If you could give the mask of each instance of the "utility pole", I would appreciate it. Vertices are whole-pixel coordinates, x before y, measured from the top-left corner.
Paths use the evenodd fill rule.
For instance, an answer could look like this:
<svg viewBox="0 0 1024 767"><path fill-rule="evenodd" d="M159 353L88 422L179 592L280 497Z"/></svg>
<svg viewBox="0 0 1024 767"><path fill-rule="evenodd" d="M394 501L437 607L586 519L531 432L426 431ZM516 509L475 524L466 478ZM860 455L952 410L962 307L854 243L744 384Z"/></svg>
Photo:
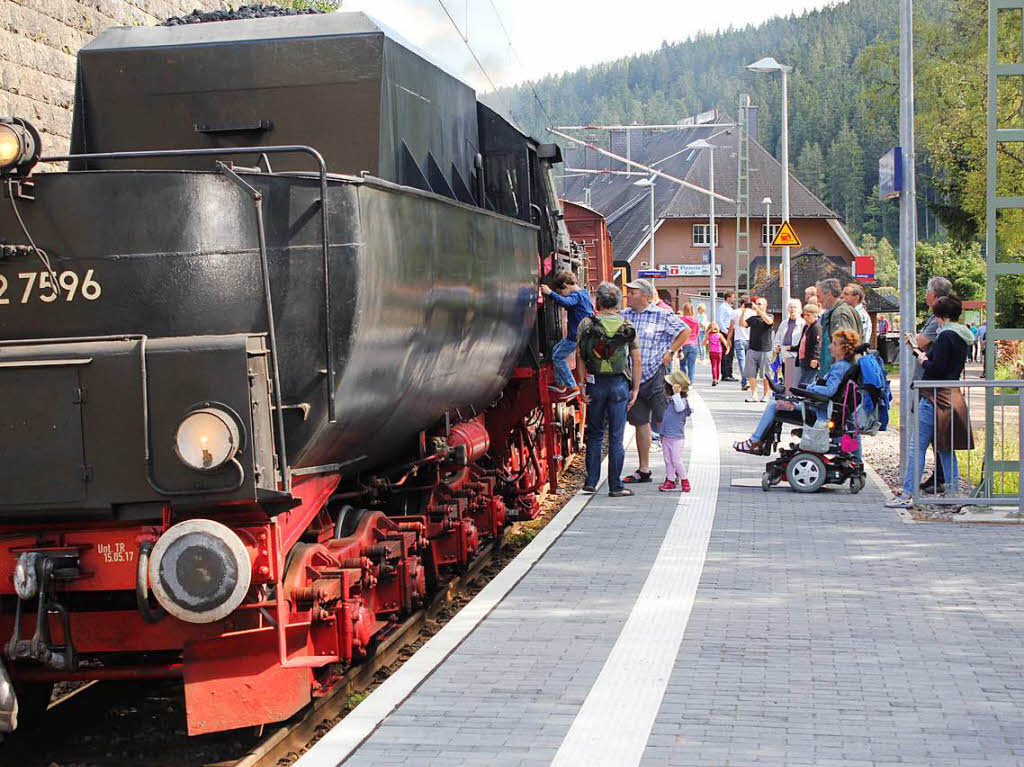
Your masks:
<svg viewBox="0 0 1024 767"><path fill-rule="evenodd" d="M709 269L710 275L710 289L711 317L715 317L717 292L716 287L716 270L715 203L714 188L715 184L714 175L714 146L708 149L709 163L709 199L710 261Z"/></svg>
<svg viewBox="0 0 1024 767"><path fill-rule="evenodd" d="M715 213L715 200L717 196L714 190L714 152L718 147L704 139L698 139L687 145L687 149L700 150L707 150L709 158L709 225L709 281L711 308L711 317L716 317L716 299L717 295L716 282Z"/></svg>
<svg viewBox="0 0 1024 767"><path fill-rule="evenodd" d="M772 57L766 57L747 66L748 70L762 73L777 72L781 73L782 100L781 145L780 149L782 170L782 223L788 222L790 214L789 193L789 151L788 128L788 74L793 67L781 64ZM791 297L790 272L790 260L791 250L789 245L783 246L782 263L780 274L780 284L784 301L788 302Z"/></svg>
<svg viewBox="0 0 1024 767"><path fill-rule="evenodd" d="M650 179L650 264L652 269L656 268L655 253L655 183L653 175Z"/></svg>
<svg viewBox="0 0 1024 767"><path fill-rule="evenodd" d="M781 150L783 171L782 178L782 218L783 222L789 222L790 212L789 181L788 97L788 74L789 68L782 68L781 72L782 82L782 123ZM783 250L782 279L784 283L782 295L785 300L784 307L792 296L790 275L791 249L790 245L784 245Z"/></svg>
<svg viewBox="0 0 1024 767"><path fill-rule="evenodd" d="M900 100L899 129L903 163L902 189L900 193L900 248L899 276L901 333L916 333L916 250L917 228L914 135L913 0L900 0ZM915 364L910 347L901 338L900 349L900 456L901 476L905 475L909 454L909 445L914 416L911 385Z"/></svg>

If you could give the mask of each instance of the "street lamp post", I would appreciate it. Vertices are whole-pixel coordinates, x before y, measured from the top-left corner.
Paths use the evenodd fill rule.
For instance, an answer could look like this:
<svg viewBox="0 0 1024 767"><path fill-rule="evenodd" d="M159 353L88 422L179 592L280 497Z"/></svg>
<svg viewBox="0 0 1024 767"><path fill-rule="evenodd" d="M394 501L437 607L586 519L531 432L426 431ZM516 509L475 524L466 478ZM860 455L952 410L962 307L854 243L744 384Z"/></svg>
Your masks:
<svg viewBox="0 0 1024 767"><path fill-rule="evenodd" d="M716 265L715 242L715 208L714 175L714 150L718 147L703 139L699 139L687 145L687 149L696 150L708 149L709 163L709 242L710 262L709 267L711 312L710 317L716 317Z"/></svg>
<svg viewBox="0 0 1024 767"><path fill-rule="evenodd" d="M634 182L634 186L646 187L650 187L650 218L649 241L649 262L652 269L655 268L655 199L654 195L655 189L654 176L648 179L641 179Z"/></svg>
<svg viewBox="0 0 1024 767"><path fill-rule="evenodd" d="M770 252L772 239L770 225L770 209L772 202L771 197L766 197L761 201L765 206L765 223L766 239L765 243L766 265L767 274L770 279L771 271L771 256Z"/></svg>
<svg viewBox="0 0 1024 767"><path fill-rule="evenodd" d="M899 117L899 133L903 156L903 183L899 198L900 219L899 254L899 276L901 331L916 333L916 249L917 227L914 128L913 1L900 0L899 89L900 102ZM915 364L909 344L900 343L900 461L901 477L905 473L910 452L910 439L917 420L912 411L913 397L910 385Z"/></svg>
<svg viewBox="0 0 1024 767"><path fill-rule="evenodd" d="M772 57L765 57L747 66L748 70L756 72L780 72L782 77L782 116L781 139L782 188L782 222L788 222L790 214L789 185L788 111L788 74L793 67L781 64ZM788 245L783 247L783 257L781 281L784 285L783 294L786 301L791 297L790 270L791 249Z"/></svg>

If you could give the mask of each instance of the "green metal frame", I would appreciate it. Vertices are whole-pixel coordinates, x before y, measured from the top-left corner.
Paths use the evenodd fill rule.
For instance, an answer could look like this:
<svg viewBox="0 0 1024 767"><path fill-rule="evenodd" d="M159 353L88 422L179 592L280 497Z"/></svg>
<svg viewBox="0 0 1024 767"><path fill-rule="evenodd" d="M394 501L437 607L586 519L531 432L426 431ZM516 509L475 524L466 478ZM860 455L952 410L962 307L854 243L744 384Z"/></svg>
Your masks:
<svg viewBox="0 0 1024 767"><path fill-rule="evenodd" d="M987 123L986 196L986 300L987 322L986 337L987 341L1010 340L1024 340L1024 328L997 327L996 287L999 277L1007 275L1024 275L1024 263L999 262L996 225L998 211L1006 209L1024 209L1024 197L997 197L997 144L1004 142L1024 142L1024 125L1014 129L999 128L997 118L997 83L1000 76L1024 76L1024 0L990 0L988 14L988 68ZM1019 461L994 460L994 431L996 407L1019 406L1024 395L998 393L994 387L986 390L985 471L979 493L984 495L1014 498L1014 494L996 493L995 473L1018 473L1020 469ZM1020 10L1022 19L1021 52L1019 63L1002 64L998 63L998 28L999 12L1006 10ZM994 378L996 357L995 343L986 343L985 360L985 377L990 380ZM1024 421L1024 412L1020 412L1019 416Z"/></svg>

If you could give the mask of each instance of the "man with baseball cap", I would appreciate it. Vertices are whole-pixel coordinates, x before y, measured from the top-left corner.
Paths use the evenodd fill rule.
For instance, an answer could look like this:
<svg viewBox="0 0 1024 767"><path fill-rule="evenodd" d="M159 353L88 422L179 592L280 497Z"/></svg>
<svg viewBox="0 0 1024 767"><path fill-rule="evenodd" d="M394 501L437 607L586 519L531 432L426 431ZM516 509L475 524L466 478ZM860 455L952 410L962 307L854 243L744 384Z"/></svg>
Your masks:
<svg viewBox="0 0 1024 767"><path fill-rule="evenodd" d="M640 386L637 398L627 415L627 421L636 428L636 439L640 465L636 472L624 478L625 483L650 482L652 476L649 465L652 436L651 424L659 427L667 404L663 378L672 360L688 339L691 331L675 313L656 306L657 293L652 282L645 279L637 279L627 284L627 308L621 314L635 326L641 357Z"/></svg>

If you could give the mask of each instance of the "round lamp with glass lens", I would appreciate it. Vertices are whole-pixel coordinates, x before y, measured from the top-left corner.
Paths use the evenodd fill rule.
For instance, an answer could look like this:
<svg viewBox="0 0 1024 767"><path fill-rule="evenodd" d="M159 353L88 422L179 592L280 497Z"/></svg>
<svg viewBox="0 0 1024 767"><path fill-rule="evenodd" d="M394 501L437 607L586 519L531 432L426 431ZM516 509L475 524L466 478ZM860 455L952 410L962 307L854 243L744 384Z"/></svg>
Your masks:
<svg viewBox="0 0 1024 767"><path fill-rule="evenodd" d="M41 142L38 132L31 124L18 118L0 118L0 176L26 176L39 159Z"/></svg>
<svg viewBox="0 0 1024 767"><path fill-rule="evenodd" d="M199 471L214 471L230 461L240 449L240 429L234 416L225 410L217 407L206 407L190 412L179 424L175 438L175 449L180 460L192 469Z"/></svg>
<svg viewBox="0 0 1024 767"><path fill-rule="evenodd" d="M12 125L6 124L0 124L0 167L5 169L14 166L21 157L23 152L22 141L19 134Z"/></svg>

